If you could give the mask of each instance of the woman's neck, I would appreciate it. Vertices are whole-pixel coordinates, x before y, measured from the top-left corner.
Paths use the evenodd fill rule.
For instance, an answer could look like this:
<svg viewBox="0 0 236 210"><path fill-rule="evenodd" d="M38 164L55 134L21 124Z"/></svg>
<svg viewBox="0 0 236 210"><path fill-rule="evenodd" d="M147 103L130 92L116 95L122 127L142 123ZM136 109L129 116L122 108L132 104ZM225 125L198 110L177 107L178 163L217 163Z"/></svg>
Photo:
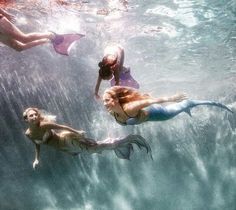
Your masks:
<svg viewBox="0 0 236 210"><path fill-rule="evenodd" d="M29 124L29 129L31 130L35 130L39 128L39 126L40 122L39 122L36 124L31 123L33 124Z"/></svg>

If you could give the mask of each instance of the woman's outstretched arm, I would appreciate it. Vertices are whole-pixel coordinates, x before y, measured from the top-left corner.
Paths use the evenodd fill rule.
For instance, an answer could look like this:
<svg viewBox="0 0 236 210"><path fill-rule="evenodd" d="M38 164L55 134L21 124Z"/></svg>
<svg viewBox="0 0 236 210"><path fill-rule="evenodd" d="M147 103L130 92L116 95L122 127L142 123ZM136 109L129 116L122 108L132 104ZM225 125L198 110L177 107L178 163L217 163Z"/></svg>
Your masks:
<svg viewBox="0 0 236 210"><path fill-rule="evenodd" d="M124 49L120 46L118 47L119 51L117 56L117 60L114 66L112 66L112 67L114 74L115 81L115 85L119 85L119 79L121 70L122 72L124 61Z"/></svg>
<svg viewBox="0 0 236 210"><path fill-rule="evenodd" d="M40 149L40 145L39 144L35 144L35 158L33 164L33 169L37 168L36 167L39 163L39 159Z"/></svg>
<svg viewBox="0 0 236 210"><path fill-rule="evenodd" d="M49 123L47 122L42 122L40 125L41 128L48 129L58 129L65 130L78 134L84 134L85 132L86 131L80 130L76 130L68 126L58 124L50 122Z"/></svg>
<svg viewBox="0 0 236 210"><path fill-rule="evenodd" d="M100 76L98 76L97 81L95 88L95 95L98 100L100 97L98 93L99 89L102 79Z"/></svg>
<svg viewBox="0 0 236 210"><path fill-rule="evenodd" d="M186 95L184 94L177 94L169 97L151 98L151 97L149 98L136 101L128 102L130 103L125 104L123 108L125 112L129 114L131 116L136 116L140 110L153 104L157 104L169 102L179 102L184 100L187 99Z"/></svg>
<svg viewBox="0 0 236 210"><path fill-rule="evenodd" d="M29 129L27 129L25 133L25 134L28 138L35 143L35 157L33 164L33 168L34 170L39 163L39 159L40 149L40 145L34 142L36 141L32 139L31 140L30 133Z"/></svg>

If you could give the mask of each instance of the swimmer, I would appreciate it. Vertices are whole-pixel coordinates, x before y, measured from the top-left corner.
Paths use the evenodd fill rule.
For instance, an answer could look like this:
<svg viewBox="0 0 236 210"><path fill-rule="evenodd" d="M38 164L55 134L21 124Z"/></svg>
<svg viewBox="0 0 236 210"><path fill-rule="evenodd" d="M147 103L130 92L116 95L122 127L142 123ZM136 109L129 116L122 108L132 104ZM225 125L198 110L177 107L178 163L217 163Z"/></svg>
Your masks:
<svg viewBox="0 0 236 210"><path fill-rule="evenodd" d="M139 88L139 84L133 78L130 73L130 69L123 66L124 62L124 49L119 45L113 45L115 46L110 46L106 47L104 51L104 55L102 61L98 63L99 68L100 67L96 85L95 90L95 95L98 100L100 98L99 93L98 95L100 85L102 80L111 80L111 84L112 86L117 85L128 86L136 88Z"/></svg>
<svg viewBox="0 0 236 210"><path fill-rule="evenodd" d="M229 108L222 104L217 102L197 100L186 100L187 98L185 94L178 94L168 97L154 98L147 94L142 94L136 90L128 87L115 86L108 89L104 92L103 99L104 105L109 113L114 116L116 122L122 125L134 125L142 123L149 121L161 121L168 120L173 118L182 112L186 112L191 116L190 109L196 106L201 105L207 105L219 107L231 112L232 112ZM165 103L167 102L177 102L164 106L160 105L161 103Z"/></svg>
<svg viewBox="0 0 236 210"><path fill-rule="evenodd" d="M47 43L55 37L54 33L50 32L46 33L31 33L25 34L12 23L14 20L14 16L10 14L4 10L0 8L0 42L16 50L17 51L21 51L40 45Z"/></svg>
<svg viewBox="0 0 236 210"><path fill-rule="evenodd" d="M75 155L86 152L91 154L94 153L101 153L106 150L113 150L118 158L125 159L129 159L131 154L133 150L133 145L136 144L140 148L145 148L147 152L151 154L151 149L149 145L144 138L139 135L129 135L124 138L111 139L111 138L101 141L96 141L92 139L85 137L85 132L82 130L76 130L68 126L57 124L55 122L55 116L44 114L38 108L34 108L30 107L23 112L23 117L30 127L26 130L25 134L35 145L35 158L33 164L34 170L39 163L40 144L47 145L53 147L58 150L63 151L71 155Z"/></svg>
<svg viewBox="0 0 236 210"><path fill-rule="evenodd" d="M0 8L0 42L17 51L21 51L40 45L47 43L51 41L53 45L56 52L64 55L68 55L68 50L72 43L77 40L84 36L85 35L77 34L58 35L52 32L40 33L24 33L13 24L14 18L15 17L6 11Z"/></svg>

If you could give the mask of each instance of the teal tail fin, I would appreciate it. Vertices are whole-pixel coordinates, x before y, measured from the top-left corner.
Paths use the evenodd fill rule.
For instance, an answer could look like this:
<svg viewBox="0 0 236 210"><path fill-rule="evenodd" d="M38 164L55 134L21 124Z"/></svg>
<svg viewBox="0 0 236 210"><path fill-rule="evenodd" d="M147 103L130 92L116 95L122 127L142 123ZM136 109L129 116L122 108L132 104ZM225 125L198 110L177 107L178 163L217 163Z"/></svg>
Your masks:
<svg viewBox="0 0 236 210"><path fill-rule="evenodd" d="M192 117L191 110L190 108L189 108L185 110L186 113L191 117Z"/></svg>
<svg viewBox="0 0 236 210"><path fill-rule="evenodd" d="M147 153L149 153L151 158L152 159L153 159L152 157L151 148L147 141L141 136L139 135L129 135L123 139L120 139L121 143L120 144L114 151L117 157L121 158L122 159L127 159L129 160L131 155L133 152L133 144L137 145L139 148L140 149L145 148Z"/></svg>

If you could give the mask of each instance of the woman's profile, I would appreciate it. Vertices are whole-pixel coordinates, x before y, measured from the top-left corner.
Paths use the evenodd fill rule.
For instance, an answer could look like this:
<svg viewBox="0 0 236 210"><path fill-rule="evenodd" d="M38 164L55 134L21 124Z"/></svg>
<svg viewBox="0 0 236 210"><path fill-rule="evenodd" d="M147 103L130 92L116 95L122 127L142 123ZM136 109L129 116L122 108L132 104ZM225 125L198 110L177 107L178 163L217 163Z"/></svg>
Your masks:
<svg viewBox="0 0 236 210"><path fill-rule="evenodd" d="M187 98L185 94L177 94L172 96L156 98L151 96L147 94L143 94L135 89L128 87L115 86L106 90L103 95L103 101L104 105L109 113L114 116L115 120L120 124L125 125L133 125L143 123L149 121L162 121L171 119L181 113L185 112L191 115L190 109L197 106L202 105L206 105L219 107L228 111L232 112L228 107L220 103L211 101L195 100L186 100ZM171 102L173 103L165 106L159 104L167 102Z"/></svg>

